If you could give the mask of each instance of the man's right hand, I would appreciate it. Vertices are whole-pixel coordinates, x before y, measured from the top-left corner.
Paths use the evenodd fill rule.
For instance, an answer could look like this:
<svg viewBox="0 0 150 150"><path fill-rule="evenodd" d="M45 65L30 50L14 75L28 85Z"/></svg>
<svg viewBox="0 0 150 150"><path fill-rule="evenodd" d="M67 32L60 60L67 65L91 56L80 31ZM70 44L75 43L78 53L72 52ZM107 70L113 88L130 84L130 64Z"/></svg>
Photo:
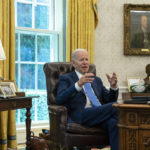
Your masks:
<svg viewBox="0 0 150 150"><path fill-rule="evenodd" d="M91 83L94 79L94 74L92 73L85 73L79 80L77 83L78 83L78 86L82 88L82 86L86 83Z"/></svg>

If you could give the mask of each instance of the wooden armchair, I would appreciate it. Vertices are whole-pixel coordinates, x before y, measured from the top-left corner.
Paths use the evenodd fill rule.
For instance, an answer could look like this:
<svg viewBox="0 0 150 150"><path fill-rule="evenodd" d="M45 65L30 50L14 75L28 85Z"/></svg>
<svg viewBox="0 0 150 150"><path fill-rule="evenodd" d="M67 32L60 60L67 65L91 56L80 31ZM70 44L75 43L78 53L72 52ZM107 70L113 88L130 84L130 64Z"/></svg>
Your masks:
<svg viewBox="0 0 150 150"><path fill-rule="evenodd" d="M66 107L56 105L56 101L55 100L57 92L57 88L59 75L73 71L74 69L71 63L60 62L56 63L46 63L44 66L44 72L46 77L47 95L48 106L49 110L50 124L50 140L51 150L69 150L73 148L75 146L80 148L91 147L103 147L107 145L109 145L109 141L107 133L103 129L97 128L92 128L84 126L74 123L67 123L67 111ZM90 64L90 72L96 73L95 65Z"/></svg>

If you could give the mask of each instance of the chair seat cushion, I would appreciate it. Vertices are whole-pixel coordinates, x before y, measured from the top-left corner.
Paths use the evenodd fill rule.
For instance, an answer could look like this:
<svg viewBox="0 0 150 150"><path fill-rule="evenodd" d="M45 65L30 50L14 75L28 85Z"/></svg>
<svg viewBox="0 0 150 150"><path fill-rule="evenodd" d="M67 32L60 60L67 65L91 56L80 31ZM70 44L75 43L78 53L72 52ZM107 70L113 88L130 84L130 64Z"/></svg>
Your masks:
<svg viewBox="0 0 150 150"><path fill-rule="evenodd" d="M107 134L107 133L104 129L95 127L89 127L85 126L75 123L68 123L67 126L67 132L79 134L87 134L85 135L90 134L88 135L97 134Z"/></svg>

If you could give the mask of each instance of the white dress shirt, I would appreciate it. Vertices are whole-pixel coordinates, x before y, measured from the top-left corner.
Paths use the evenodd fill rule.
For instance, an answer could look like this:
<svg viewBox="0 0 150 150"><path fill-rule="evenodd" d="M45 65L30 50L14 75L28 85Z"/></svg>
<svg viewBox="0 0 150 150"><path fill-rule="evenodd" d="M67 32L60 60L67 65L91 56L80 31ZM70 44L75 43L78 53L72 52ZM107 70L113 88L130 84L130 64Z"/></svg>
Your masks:
<svg viewBox="0 0 150 150"><path fill-rule="evenodd" d="M85 108L92 107L92 105L87 95L86 94L86 93L83 85L83 89L85 93L86 97L86 103ZM77 82L75 83L75 87L77 91L81 91L82 90L81 86L80 88ZM76 70L75 71L79 79L83 76L83 75Z"/></svg>

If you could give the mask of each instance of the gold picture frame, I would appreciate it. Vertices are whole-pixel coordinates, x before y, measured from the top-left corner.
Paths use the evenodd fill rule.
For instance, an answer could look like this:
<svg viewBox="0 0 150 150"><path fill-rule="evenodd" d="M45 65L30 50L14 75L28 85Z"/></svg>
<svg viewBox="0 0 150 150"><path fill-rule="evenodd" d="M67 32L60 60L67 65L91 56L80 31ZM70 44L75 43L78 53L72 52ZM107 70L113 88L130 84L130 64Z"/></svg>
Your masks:
<svg viewBox="0 0 150 150"><path fill-rule="evenodd" d="M14 89L12 88L10 84L6 84L0 83L0 89L1 93L0 91L0 96L5 97L12 97L16 96Z"/></svg>
<svg viewBox="0 0 150 150"><path fill-rule="evenodd" d="M124 4L124 54L127 55L150 55L150 27L149 29L150 23L150 5L140 4ZM145 27L147 26L147 28L145 30L143 27L144 18L147 22Z"/></svg>
<svg viewBox="0 0 150 150"><path fill-rule="evenodd" d="M141 79L141 77L127 77L127 81L128 91L131 92L131 88L130 90L131 85L136 83L140 83Z"/></svg>

